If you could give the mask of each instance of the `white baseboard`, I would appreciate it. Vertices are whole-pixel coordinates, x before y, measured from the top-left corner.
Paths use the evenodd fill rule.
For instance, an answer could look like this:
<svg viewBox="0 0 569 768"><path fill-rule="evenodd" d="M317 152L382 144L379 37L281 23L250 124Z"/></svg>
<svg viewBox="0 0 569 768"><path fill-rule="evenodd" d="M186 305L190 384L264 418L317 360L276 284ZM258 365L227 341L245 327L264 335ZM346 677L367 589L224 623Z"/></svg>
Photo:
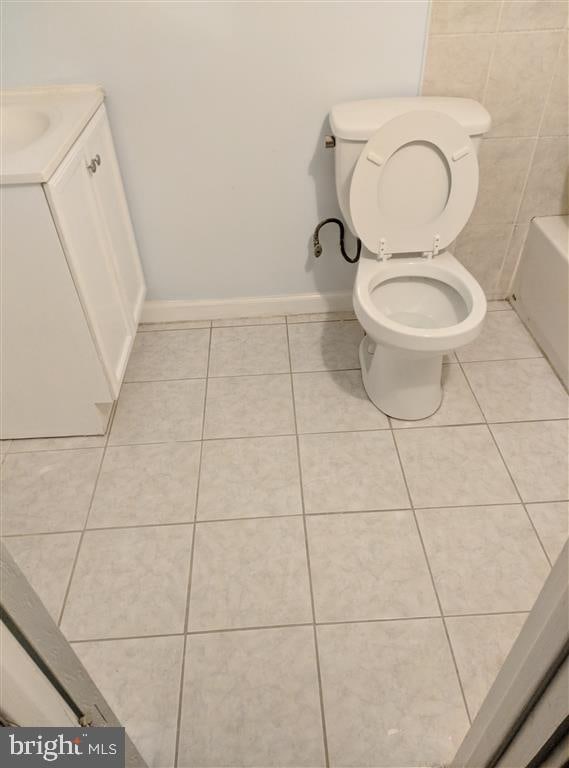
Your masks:
<svg viewBox="0 0 569 768"><path fill-rule="evenodd" d="M145 301L140 322L168 322L266 316L352 310L352 291L329 293L313 293L277 296L254 297L220 300L170 300Z"/></svg>

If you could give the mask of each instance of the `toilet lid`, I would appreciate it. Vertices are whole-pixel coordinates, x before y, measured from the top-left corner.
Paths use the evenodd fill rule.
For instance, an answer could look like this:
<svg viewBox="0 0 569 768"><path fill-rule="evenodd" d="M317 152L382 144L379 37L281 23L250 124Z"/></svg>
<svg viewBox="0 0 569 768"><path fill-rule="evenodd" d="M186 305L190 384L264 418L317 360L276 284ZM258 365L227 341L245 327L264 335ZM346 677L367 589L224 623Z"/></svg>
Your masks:
<svg viewBox="0 0 569 768"><path fill-rule="evenodd" d="M379 254L381 242L386 254L436 251L435 237L441 250L453 241L467 223L475 203L478 189L478 165L475 148L465 130L447 114L431 111L412 111L394 118L386 123L370 138L357 161L350 188L350 211L356 233L371 252Z"/></svg>

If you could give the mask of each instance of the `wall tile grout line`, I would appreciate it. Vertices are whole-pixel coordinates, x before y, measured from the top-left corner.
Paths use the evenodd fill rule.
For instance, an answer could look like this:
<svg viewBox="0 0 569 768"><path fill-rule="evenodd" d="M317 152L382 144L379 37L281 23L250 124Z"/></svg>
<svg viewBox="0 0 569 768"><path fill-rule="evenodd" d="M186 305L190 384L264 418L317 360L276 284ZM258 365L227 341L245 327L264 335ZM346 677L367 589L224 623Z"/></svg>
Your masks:
<svg viewBox="0 0 569 768"><path fill-rule="evenodd" d="M566 31L566 27L559 27L532 28L514 29L499 29L497 26L494 31L491 30L483 31L449 32L437 32L430 35L431 38L468 37L476 36L477 37L488 37L496 33L506 36L511 36L524 35L536 33Z"/></svg>
<svg viewBox="0 0 569 768"><path fill-rule="evenodd" d="M514 237L515 227L519 225L519 217L527 189L538 146L539 141L542 137L541 132L550 97L555 79L557 67L563 46L563 35L560 35L560 40L547 89L537 129L533 147L521 190L514 218L514 224L510 236L506 245L504 259L502 268L498 274L497 281L501 279L503 268ZM524 244L522 243L514 265L511 270L511 277L507 288L506 293L510 292L512 285L513 278L517 270Z"/></svg>
<svg viewBox="0 0 569 768"><path fill-rule="evenodd" d="M472 725L472 719L468 705L462 681L447 625L441 602L432 570L427 551L417 517L416 512L410 490L400 453L395 434L393 429L391 429L391 435L408 497L421 546L438 606L440 615L452 660L458 683L469 724Z"/></svg>
<svg viewBox="0 0 569 768"><path fill-rule="evenodd" d="M292 361L288 323L287 322L286 333L290 372L291 397L295 430L300 493L306 558L312 616L313 637L318 685L324 753L326 768L330 767L330 761L325 710L321 668L316 620L314 593L310 557L304 490L297 417L294 388L294 378L292 368Z"/></svg>
<svg viewBox="0 0 569 768"><path fill-rule="evenodd" d="M485 104L487 94L488 84L489 83L491 70L493 63L498 42L498 36L500 32L500 25L502 17L504 5L504 0L501 0L499 9L496 20L496 24L494 30L489 34L493 35L493 40L492 49L488 61L485 81L480 100L482 104Z"/></svg>
<svg viewBox="0 0 569 768"><path fill-rule="evenodd" d="M174 768L178 767L181 733L184 684L185 680L188 637L188 630L194 557L196 536L196 524L198 512L199 494L202 467L206 410L208 387L208 377L211 354L212 328L210 328L209 335L208 351L202 417L200 447L196 485L195 502L189 569L188 576L184 622L184 627L181 668L180 673L180 684L177 715L174 757Z"/></svg>
<svg viewBox="0 0 569 768"><path fill-rule="evenodd" d="M491 428L491 424L486 419L486 427L488 431L510 479L521 504L525 512L531 527L532 528L544 554L547 562L551 568L552 564L545 547L539 534L528 511L524 500L507 462L501 450L494 434ZM461 368L466 379L471 392L483 415L485 417L484 413L468 378L461 364ZM566 419L557 419L554 421L566 421ZM511 422L501 422L504 423L513 423ZM525 423L523 422L513 422L516 423ZM547 422L552 420L543 420Z"/></svg>
<svg viewBox="0 0 569 768"><path fill-rule="evenodd" d="M500 28L504 7L504 0L501 0L494 31L494 39L488 63L485 81L480 101L485 106L490 76L499 39ZM502 274L513 238L515 230L517 214L509 225L509 234L503 248L503 252L501 258L501 263L494 278L493 289L499 287ZM520 138L518 137L495 137L497 138ZM531 166L531 160L528 169L528 173Z"/></svg>

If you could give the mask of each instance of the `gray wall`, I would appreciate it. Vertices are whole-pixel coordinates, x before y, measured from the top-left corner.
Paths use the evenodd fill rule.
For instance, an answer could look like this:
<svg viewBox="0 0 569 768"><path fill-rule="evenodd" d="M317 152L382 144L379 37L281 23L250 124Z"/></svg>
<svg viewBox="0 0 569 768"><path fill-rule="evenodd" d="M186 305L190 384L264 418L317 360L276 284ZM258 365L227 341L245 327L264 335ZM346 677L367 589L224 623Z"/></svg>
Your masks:
<svg viewBox="0 0 569 768"><path fill-rule="evenodd" d="M428 13L427 1L295 3L6 2L4 17L5 86L87 82L101 83L107 91L110 117L152 299L209 299L350 289L355 269L342 262L335 247L315 264L309 248L310 235L318 219L338 213L333 176L333 153L321 149L328 110L335 102L376 96L415 95L419 91Z"/></svg>

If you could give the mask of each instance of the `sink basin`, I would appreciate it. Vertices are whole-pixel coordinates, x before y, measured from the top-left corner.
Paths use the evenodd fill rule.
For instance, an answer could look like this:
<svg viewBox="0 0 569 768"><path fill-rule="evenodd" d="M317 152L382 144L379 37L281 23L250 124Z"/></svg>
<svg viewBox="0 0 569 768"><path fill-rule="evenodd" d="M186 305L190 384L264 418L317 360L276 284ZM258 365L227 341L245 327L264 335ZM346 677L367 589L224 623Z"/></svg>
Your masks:
<svg viewBox="0 0 569 768"><path fill-rule="evenodd" d="M50 119L46 113L38 110L18 105L8 105L4 111L0 135L3 152L15 152L25 148L42 137L50 127Z"/></svg>
<svg viewBox="0 0 569 768"><path fill-rule="evenodd" d="M43 183L48 181L104 99L104 91L96 85L65 85L0 90L0 185Z"/></svg>

